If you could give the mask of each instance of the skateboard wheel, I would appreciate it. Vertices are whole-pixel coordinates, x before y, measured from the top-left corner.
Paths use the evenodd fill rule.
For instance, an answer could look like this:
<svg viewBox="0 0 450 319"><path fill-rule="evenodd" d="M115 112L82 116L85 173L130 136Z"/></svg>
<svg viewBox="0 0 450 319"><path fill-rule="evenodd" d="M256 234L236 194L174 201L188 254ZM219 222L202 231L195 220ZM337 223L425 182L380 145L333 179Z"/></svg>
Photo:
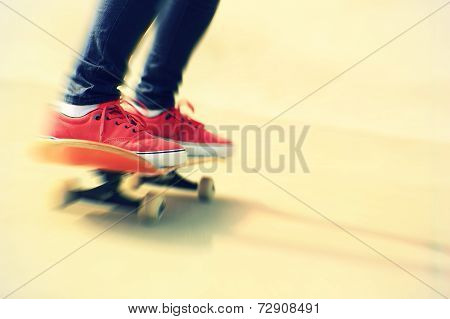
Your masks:
<svg viewBox="0 0 450 319"><path fill-rule="evenodd" d="M202 177L198 185L198 196L201 201L209 201L213 199L215 192L215 188L213 179L209 177Z"/></svg>
<svg viewBox="0 0 450 319"><path fill-rule="evenodd" d="M54 189L51 195L51 206L55 208L61 208L68 205L76 200L76 197L73 192L75 190L79 187L79 181L76 179L70 179L62 182Z"/></svg>
<svg viewBox="0 0 450 319"><path fill-rule="evenodd" d="M152 221L156 222L160 219L164 212L166 204L163 196L155 196L149 193L143 198L139 207L137 213L138 218L143 222L148 222Z"/></svg>
<svg viewBox="0 0 450 319"><path fill-rule="evenodd" d="M121 186L122 189L129 190L134 190L138 189L141 184L141 179L139 174L135 173L127 177L126 178L122 177Z"/></svg>

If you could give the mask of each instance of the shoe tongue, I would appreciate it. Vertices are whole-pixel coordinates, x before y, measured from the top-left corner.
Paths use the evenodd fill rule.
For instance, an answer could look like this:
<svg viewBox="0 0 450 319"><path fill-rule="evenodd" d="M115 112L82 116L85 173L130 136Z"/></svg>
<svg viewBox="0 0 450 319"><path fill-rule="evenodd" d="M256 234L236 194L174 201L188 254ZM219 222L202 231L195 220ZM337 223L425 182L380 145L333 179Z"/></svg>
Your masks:
<svg viewBox="0 0 450 319"><path fill-rule="evenodd" d="M106 112L110 118L124 118L124 116L122 112L121 113L117 106L111 105L111 107L110 105L106 111Z"/></svg>
<svg viewBox="0 0 450 319"><path fill-rule="evenodd" d="M112 100L114 101L110 101L98 104L98 108L104 109L102 108L117 107L119 104L120 106L120 101L116 100Z"/></svg>

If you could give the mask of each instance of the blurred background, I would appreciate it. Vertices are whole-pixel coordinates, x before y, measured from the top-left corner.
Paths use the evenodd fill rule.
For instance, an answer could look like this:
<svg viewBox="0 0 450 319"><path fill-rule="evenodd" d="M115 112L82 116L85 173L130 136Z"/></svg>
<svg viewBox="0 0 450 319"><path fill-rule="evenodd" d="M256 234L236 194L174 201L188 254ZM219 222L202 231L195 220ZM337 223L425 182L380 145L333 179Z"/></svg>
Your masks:
<svg viewBox="0 0 450 319"><path fill-rule="evenodd" d="M34 137L41 133L48 103L58 99L83 41L98 2L94 1L0 1L0 90L3 104L0 203L0 295L15 298L437 298L450 295L450 219L449 212L450 110L450 5L446 6L391 42L388 42L444 5L445 1L376 1L332 0L317 2L292 0L268 1L222 1L212 25L190 61L179 95L196 104L195 117L211 125L240 125L234 136L237 151L231 162L219 166L213 174L218 195L214 203L200 204L192 194L169 190L167 213L158 225L143 226L132 216L107 229L123 216L123 211L80 202L63 210L49 209L46 198L54 184L65 178L79 176L83 170L35 163L28 154ZM242 156L251 161L258 161L257 141L249 138L243 143L241 132L245 125L260 126L275 118L271 124L282 128L311 126L301 150L311 172L285 170L274 174L262 167L259 175L242 169ZM136 84L153 35L150 29L131 61L126 83ZM272 156L291 152L289 141L265 141L271 143ZM15 292L22 285L52 265L50 269ZM303 101L279 117L276 116L305 97Z"/></svg>

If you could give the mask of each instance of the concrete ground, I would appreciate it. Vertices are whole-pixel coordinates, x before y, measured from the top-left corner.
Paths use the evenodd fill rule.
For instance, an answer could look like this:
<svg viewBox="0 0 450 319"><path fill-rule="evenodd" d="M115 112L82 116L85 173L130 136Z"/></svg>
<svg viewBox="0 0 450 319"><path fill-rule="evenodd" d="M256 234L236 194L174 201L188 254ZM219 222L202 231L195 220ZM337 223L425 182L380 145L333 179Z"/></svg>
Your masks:
<svg viewBox="0 0 450 319"><path fill-rule="evenodd" d="M128 212L80 202L61 210L48 208L48 198L53 186L63 179L80 175L82 169L37 163L28 154L34 138L41 133L48 102L57 99L76 55L72 49L79 51L95 5L92 1L1 1L0 6L0 91L2 96L0 218L0 295L11 298L441 298L450 295L450 165L450 94L450 4L437 11L444 1L378 1L371 3L349 0L333 0L315 3L294 0L268 1L222 1L215 20L187 69L180 96L187 97L197 106L195 117L213 125L239 125L234 134L236 154L232 160L218 166L212 174L218 190L215 202L199 203L193 194L149 187L153 192L164 192L168 202L167 213L158 225L142 226L133 215L117 222ZM301 150L310 172L305 172L296 158L276 173L269 169L268 162L293 153L290 141L263 134L262 148L253 134L245 135L248 125L260 126L274 119L268 126L286 133L294 126L296 140L305 126L310 126ZM127 84L135 85L151 39L151 31L132 59ZM299 105L276 117L299 100ZM200 171L193 172L192 179L202 175Z"/></svg>

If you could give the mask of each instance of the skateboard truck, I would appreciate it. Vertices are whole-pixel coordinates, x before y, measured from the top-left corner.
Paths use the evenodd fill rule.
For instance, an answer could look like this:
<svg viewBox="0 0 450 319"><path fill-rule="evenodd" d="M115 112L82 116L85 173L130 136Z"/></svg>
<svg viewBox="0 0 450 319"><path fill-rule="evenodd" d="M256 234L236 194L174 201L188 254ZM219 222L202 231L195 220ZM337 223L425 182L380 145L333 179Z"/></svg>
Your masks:
<svg viewBox="0 0 450 319"><path fill-rule="evenodd" d="M171 187L193 191L197 191L198 197L201 201L208 201L213 198L215 191L213 180L209 177L202 177L199 183L188 180L179 174L175 170L170 172L165 175L151 176L139 175L139 173L134 173L125 180L125 173L100 170L94 172L102 178L102 183L98 186L88 189L79 188L75 180L69 180L64 182L59 189L57 194L57 198L59 206L65 206L77 201L82 200L114 205L135 209L139 218L144 221L158 221L163 214L166 204L163 196L149 193L142 198L137 198L131 195L130 191L137 189L141 184L148 184Z"/></svg>

